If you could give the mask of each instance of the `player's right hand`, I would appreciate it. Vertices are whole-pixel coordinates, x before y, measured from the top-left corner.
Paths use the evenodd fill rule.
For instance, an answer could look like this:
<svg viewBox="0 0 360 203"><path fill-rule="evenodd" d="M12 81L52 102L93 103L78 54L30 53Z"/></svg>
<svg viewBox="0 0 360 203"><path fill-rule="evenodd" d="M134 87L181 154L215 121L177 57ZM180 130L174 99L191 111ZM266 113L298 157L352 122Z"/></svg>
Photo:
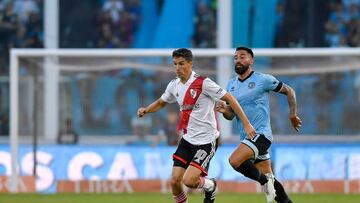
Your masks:
<svg viewBox="0 0 360 203"><path fill-rule="evenodd" d="M142 107L138 109L137 113L138 117L142 117L147 113L146 108Z"/></svg>
<svg viewBox="0 0 360 203"><path fill-rule="evenodd" d="M247 138L250 139L252 139L256 134L254 127L250 124L252 123L248 123L247 125L244 125L244 129L247 134Z"/></svg>

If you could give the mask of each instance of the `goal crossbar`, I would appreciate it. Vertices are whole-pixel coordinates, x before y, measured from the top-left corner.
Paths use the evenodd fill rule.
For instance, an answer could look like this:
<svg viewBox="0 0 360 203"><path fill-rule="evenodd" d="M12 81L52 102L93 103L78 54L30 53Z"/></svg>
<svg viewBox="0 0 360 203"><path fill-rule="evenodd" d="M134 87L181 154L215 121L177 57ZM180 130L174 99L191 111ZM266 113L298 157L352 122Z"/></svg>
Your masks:
<svg viewBox="0 0 360 203"><path fill-rule="evenodd" d="M145 56L171 56L173 49L12 49L10 54L18 57L22 56L37 57L51 56L68 57L85 57L92 56L103 57L126 56L130 57ZM256 56L278 57L291 56L304 56L308 57L329 56L355 56L360 54L360 48L254 48L253 50ZM234 49L192 49L193 54L196 56L206 56L210 57L225 56L230 56L234 54Z"/></svg>

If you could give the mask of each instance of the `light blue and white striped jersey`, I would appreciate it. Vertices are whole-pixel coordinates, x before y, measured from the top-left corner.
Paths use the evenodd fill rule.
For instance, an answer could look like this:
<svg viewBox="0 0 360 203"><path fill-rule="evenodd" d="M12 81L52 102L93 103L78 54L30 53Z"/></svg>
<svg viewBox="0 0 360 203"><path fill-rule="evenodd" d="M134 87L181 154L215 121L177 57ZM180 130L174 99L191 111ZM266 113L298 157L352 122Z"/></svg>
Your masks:
<svg viewBox="0 0 360 203"><path fill-rule="evenodd" d="M233 95L237 99L244 111L250 122L253 126L255 128L255 132L259 134L264 134L268 140L272 142L273 138L270 122L269 95L270 91L274 91L278 92L281 88L283 83L278 81L276 78L271 75L253 71L248 77L242 80L237 76L229 81L227 85L227 91ZM239 118L236 116L238 127L240 131L240 137L242 141L246 137L246 133L243 127L243 125Z"/></svg>

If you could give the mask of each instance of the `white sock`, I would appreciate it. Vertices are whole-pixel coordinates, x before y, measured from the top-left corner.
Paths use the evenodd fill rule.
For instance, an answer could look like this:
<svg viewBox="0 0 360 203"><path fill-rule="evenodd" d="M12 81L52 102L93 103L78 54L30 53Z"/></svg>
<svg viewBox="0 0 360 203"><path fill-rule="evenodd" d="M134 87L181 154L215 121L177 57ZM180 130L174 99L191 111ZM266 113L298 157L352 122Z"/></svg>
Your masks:
<svg viewBox="0 0 360 203"><path fill-rule="evenodd" d="M187 198L187 197L186 193L182 192L176 196L173 196L174 199L176 203L188 203Z"/></svg>
<svg viewBox="0 0 360 203"><path fill-rule="evenodd" d="M214 182L212 180L202 177L200 177L200 183L198 188L201 188L205 190L205 191L209 191L213 190L213 189L215 186Z"/></svg>

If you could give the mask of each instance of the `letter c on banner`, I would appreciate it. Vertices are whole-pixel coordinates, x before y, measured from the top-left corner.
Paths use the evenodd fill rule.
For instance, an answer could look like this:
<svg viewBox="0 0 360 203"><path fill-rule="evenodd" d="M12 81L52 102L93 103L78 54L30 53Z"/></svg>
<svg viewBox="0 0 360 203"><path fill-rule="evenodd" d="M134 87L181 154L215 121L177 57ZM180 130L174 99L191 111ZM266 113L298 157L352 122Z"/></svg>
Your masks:
<svg viewBox="0 0 360 203"><path fill-rule="evenodd" d="M70 160L67 173L70 180L80 180L85 179L83 172L84 167L89 166L93 168L97 168L103 164L103 160L101 156L98 154L94 152L82 152L78 154L77 154Z"/></svg>

